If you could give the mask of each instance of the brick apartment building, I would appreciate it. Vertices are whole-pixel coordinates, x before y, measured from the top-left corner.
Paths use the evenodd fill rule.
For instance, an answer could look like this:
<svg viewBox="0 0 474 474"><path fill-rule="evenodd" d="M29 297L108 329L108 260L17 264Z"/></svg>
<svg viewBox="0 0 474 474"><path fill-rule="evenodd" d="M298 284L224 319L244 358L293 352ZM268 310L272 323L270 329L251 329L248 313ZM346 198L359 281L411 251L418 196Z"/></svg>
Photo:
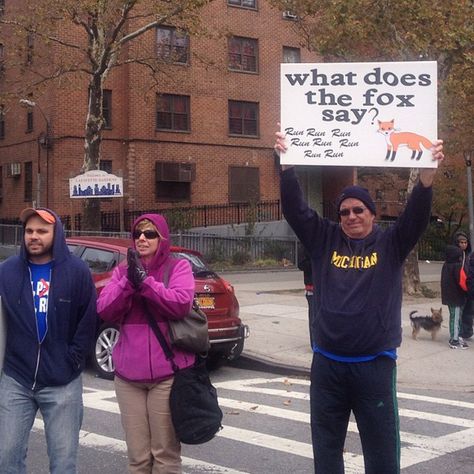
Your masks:
<svg viewBox="0 0 474 474"><path fill-rule="evenodd" d="M158 85L150 89L150 80L142 66L131 64L115 69L107 79L104 91L104 114L107 125L103 133L101 168L124 178L124 196L122 204L119 199L103 199L101 210L114 211L121 205L127 210L161 209L173 206L193 206L279 199L279 167L272 157L274 134L279 117L279 66L281 62L316 62L317 56L303 48L293 30L292 15L277 10L264 0L215 0L203 12L204 23L210 31L227 33L213 36L184 36L168 24L149 32L130 47L148 47L163 55L173 51L175 62L165 66ZM0 114L0 219L16 218L22 208L37 204L54 208L61 216L81 213L81 200L70 199L68 179L81 173L83 161L84 133L87 99L87 83L74 80L46 87L41 93L26 97L37 105L25 108L16 100L3 105ZM302 166L299 170L305 191L312 205L320 209L324 201L332 201L343 185L355 180L355 169ZM23 0L3 0L5 17L11 13L13 6L19 8ZM8 40L0 38L0 58L7 52ZM49 61L57 61L53 48L49 53ZM8 77L8 67L3 69L3 77ZM70 35L78 34L68 25Z"/></svg>

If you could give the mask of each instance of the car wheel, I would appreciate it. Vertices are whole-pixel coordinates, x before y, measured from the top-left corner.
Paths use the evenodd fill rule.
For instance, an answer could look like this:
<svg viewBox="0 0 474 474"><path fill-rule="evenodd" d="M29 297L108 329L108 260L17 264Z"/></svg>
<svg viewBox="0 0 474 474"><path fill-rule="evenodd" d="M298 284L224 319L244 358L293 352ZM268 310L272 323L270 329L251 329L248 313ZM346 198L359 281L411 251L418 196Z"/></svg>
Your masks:
<svg viewBox="0 0 474 474"><path fill-rule="evenodd" d="M100 377L111 380L114 378L114 366L112 358L112 351L119 337L120 332L115 325L108 324L104 324L97 335L93 355L93 364L96 371Z"/></svg>

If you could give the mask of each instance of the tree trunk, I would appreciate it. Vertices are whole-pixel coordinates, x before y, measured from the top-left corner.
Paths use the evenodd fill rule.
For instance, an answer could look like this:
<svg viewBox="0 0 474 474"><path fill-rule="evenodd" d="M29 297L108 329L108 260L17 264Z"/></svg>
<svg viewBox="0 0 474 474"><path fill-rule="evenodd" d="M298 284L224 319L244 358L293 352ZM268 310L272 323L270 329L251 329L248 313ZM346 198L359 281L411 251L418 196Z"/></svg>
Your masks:
<svg viewBox="0 0 474 474"><path fill-rule="evenodd" d="M403 269L403 292L408 295L421 294L421 285L418 262L418 246L415 246L409 254L405 262Z"/></svg>
<svg viewBox="0 0 474 474"><path fill-rule="evenodd" d="M102 115L102 78L100 74L95 74L92 79L89 85L89 94L88 111L85 130L84 155L83 172L99 169L102 126L103 126ZM83 221L81 226L83 230L101 231L100 202L100 198L87 198L84 200L83 213Z"/></svg>
<svg viewBox="0 0 474 474"><path fill-rule="evenodd" d="M403 269L403 289L404 293L410 295L421 294L421 285L418 262L418 245L416 245L409 254L405 262ZM410 195L417 181L419 173L418 169L411 169L407 189L407 200Z"/></svg>

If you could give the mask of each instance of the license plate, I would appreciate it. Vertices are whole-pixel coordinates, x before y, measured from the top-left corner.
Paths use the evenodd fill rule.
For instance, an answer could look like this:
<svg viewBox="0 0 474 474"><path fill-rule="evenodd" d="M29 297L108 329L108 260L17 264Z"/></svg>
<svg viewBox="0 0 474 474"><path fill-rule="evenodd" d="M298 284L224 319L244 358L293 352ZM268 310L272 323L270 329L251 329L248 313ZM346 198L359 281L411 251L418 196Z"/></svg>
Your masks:
<svg viewBox="0 0 474 474"><path fill-rule="evenodd" d="M199 305L201 309L215 309L215 299L214 297L206 296L198 296L197 299Z"/></svg>

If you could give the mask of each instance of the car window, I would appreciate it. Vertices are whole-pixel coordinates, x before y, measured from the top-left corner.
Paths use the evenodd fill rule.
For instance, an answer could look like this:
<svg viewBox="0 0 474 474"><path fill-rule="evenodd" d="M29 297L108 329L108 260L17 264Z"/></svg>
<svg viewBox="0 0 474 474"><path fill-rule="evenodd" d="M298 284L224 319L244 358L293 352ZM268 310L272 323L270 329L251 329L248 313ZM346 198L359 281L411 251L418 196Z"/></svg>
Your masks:
<svg viewBox="0 0 474 474"><path fill-rule="evenodd" d="M174 252L173 251L172 256L176 258L183 258L187 260L191 263L193 273L195 274L203 271L208 270L208 268L204 262L197 256L196 255L184 252Z"/></svg>
<svg viewBox="0 0 474 474"><path fill-rule="evenodd" d="M81 256L81 259L85 261L89 267L92 273L101 273L106 272L110 270L115 266L116 262L116 257L115 252L110 251L91 248L86 248L84 252Z"/></svg>
<svg viewBox="0 0 474 474"><path fill-rule="evenodd" d="M71 254L76 254L76 250L79 246L75 244L72 244L68 243L67 246Z"/></svg>

